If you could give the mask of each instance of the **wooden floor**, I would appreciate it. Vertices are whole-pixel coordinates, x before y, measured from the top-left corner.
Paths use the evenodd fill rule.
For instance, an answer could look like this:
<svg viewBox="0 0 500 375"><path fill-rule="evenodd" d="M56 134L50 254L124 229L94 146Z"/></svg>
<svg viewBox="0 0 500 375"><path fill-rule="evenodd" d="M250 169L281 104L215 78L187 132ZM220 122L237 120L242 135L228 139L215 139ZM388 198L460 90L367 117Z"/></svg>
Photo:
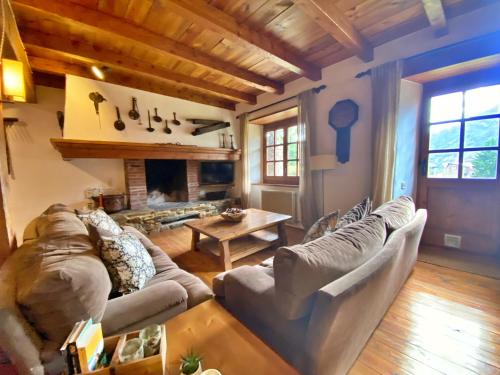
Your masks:
<svg viewBox="0 0 500 375"><path fill-rule="evenodd" d="M388 374L392 375L415 374L421 375L432 374L500 374L500 280L493 279L417 261L416 268L359 357L349 374L353 375ZM213 277L222 270L218 262L208 255L189 252L191 233L186 227L152 236L153 241L163 248L181 267L197 275L210 286ZM272 255L273 250L266 250L236 262L235 267L246 264L255 264ZM290 244L300 242L302 232L290 228L288 235Z"/></svg>

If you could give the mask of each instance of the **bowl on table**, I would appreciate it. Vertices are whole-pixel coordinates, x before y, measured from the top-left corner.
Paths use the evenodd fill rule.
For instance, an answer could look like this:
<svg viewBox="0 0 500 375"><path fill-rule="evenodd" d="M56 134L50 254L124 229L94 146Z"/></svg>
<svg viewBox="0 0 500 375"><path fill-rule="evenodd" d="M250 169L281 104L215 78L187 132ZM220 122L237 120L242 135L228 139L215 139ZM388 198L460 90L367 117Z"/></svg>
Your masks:
<svg viewBox="0 0 500 375"><path fill-rule="evenodd" d="M235 208L230 208L220 214L223 219L227 221L234 222L241 222L246 215L246 212L243 210Z"/></svg>

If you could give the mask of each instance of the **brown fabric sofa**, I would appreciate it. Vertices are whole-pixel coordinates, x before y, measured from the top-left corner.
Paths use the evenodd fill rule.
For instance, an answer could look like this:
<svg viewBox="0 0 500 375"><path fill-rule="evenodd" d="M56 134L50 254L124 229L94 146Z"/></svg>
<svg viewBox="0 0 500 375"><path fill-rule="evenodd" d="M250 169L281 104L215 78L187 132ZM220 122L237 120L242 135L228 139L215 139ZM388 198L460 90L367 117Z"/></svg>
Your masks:
<svg viewBox="0 0 500 375"><path fill-rule="evenodd" d="M162 250L134 228L124 227L126 231L134 233L150 253L156 269L156 274L141 291L108 300L111 284L105 268L89 240L87 231L75 214L63 206L53 206L29 225L25 233L25 243L10 256L0 270L0 345L7 353L21 374L59 373L64 364L59 354L59 348L75 321L91 317L96 321L101 321L105 335L112 335L142 328L153 323L162 323L174 316L212 297L212 292L200 279L179 268Z"/></svg>
<svg viewBox="0 0 500 375"><path fill-rule="evenodd" d="M347 373L408 277L416 262L419 243L427 215L426 210L418 210L406 224L397 230L388 229L389 235L381 247L376 249L370 258L344 275L318 288L306 298L300 293L319 280L318 275L311 276L315 267L323 277L325 272L324 262L328 262L328 256L310 251L316 244L304 250L301 244L286 250L278 249L272 265L269 261L255 267L245 266L218 275L213 282L215 295L228 309L304 375L341 375ZM284 262L290 262L289 253L303 252L301 264L304 265L304 258L311 266L310 270L300 275L290 273L298 269L295 262L289 267L283 267ZM296 302L292 301L294 291L283 294L279 287L280 281L296 278ZM330 234L314 241L322 244L319 248L324 249L333 238ZM378 241L374 240L374 246L379 247ZM289 289L294 288L289 282Z"/></svg>

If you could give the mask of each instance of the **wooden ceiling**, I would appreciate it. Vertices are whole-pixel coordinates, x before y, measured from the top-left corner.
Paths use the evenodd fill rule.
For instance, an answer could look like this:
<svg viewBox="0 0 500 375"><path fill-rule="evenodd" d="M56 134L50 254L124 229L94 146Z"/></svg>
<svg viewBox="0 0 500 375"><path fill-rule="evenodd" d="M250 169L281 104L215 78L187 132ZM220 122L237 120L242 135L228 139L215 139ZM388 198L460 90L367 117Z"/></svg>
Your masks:
<svg viewBox="0 0 500 375"><path fill-rule="evenodd" d="M500 0L150 0L12 0L19 29L33 70L57 75L70 74L92 78L89 68L94 65L110 67L105 80L109 82L234 110L236 103L256 103L256 96L264 92L282 93L284 84L303 76L315 81L321 80L321 69L354 55L367 62L373 58L373 47L431 25L441 33L446 32L446 20Z"/></svg>

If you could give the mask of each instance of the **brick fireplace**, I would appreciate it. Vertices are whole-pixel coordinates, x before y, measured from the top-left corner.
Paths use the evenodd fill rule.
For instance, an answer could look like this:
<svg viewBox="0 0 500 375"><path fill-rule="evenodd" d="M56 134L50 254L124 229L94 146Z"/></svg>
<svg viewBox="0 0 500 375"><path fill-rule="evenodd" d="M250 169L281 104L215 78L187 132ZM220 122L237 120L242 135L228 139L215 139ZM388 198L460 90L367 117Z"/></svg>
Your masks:
<svg viewBox="0 0 500 375"><path fill-rule="evenodd" d="M125 159L124 162L126 187L129 200L130 209L136 210L146 208L148 201L148 190L146 176L146 161L143 159ZM185 186L187 199L190 203L199 200L200 192L200 183L199 178L200 162L196 160L186 160L186 182Z"/></svg>

